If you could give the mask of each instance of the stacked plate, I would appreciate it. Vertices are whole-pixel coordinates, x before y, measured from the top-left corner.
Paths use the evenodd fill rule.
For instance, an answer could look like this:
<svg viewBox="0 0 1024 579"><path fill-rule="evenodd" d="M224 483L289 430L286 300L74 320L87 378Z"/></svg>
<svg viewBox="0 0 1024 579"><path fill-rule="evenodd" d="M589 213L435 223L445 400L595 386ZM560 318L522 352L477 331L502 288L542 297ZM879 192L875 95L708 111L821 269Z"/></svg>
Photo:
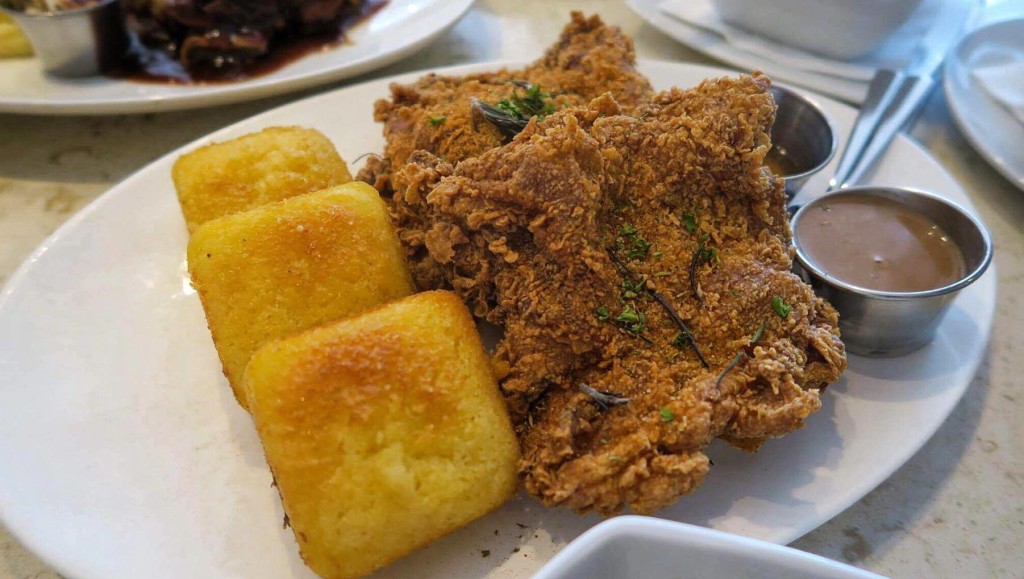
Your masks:
<svg viewBox="0 0 1024 579"><path fill-rule="evenodd" d="M850 59L842 59L814 53L755 34L724 22L710 0L627 0L628 5L651 25L691 48L743 70L762 70L777 80L806 87L855 104L862 103L874 73L881 68L897 70L907 69L937 53L945 53L957 40L976 13L977 3L969 0L923 0L898 29L886 37L869 53ZM791 11L783 15L791 20L794 32L807 25ZM771 16L770 9L761 4L759 18Z"/></svg>

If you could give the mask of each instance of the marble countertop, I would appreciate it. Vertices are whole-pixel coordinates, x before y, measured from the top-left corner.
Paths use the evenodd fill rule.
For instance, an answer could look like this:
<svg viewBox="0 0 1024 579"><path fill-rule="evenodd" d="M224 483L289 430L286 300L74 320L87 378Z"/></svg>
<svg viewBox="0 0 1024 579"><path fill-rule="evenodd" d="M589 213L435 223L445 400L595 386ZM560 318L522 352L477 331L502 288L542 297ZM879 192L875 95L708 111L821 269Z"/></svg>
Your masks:
<svg viewBox="0 0 1024 579"><path fill-rule="evenodd" d="M968 144L951 119L941 91L935 91L911 133L945 166L971 197L993 235L998 272L998 298L994 328L984 360L965 396L933 438L888 480L836 518L791 544L797 548L894 577L956 577L1019 576L1024 563L1019 544L1024 537L1024 451L1019 443L1023 440L1024 366L1024 193L999 176ZM16 267L47 235L111 186L168 151L233 122L331 86L312 91L217 108L152 115L51 118L0 114L0 284L6 281ZM531 59L558 32L571 9L580 8L597 13L635 37L638 57L711 63L707 58L678 44L644 23L620 1L480 0L456 26L418 54L398 64L338 85L429 67L504 59ZM59 576L0 527L0 579L50 578Z"/></svg>

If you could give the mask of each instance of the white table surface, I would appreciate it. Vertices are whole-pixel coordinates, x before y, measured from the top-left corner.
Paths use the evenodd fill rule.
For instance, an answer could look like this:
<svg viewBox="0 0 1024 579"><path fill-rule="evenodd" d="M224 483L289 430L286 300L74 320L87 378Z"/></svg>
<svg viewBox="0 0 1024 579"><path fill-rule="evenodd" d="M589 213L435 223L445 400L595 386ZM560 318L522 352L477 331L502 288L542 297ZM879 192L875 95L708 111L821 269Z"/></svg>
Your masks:
<svg viewBox="0 0 1024 579"><path fill-rule="evenodd" d="M984 362L961 403L931 441L885 483L836 518L792 544L797 548L895 577L969 577L1024 576L1024 449L1024 410L1024 193L999 176L972 150L951 120L942 92L936 90L911 133L946 167L972 198L994 237L999 286L995 326ZM154 115L52 118L0 114L0 285L33 248L79 209L120 180L171 149L235 121L333 85L315 91L218 108ZM373 78L430 67L494 60L531 60L556 37L572 8L596 13L634 37L639 58L714 63L647 26L619 0L482 0L451 30L416 56L362 78ZM59 576L0 528L0 579L54 578ZM994 10L1024 10L1024 1L1004 0Z"/></svg>

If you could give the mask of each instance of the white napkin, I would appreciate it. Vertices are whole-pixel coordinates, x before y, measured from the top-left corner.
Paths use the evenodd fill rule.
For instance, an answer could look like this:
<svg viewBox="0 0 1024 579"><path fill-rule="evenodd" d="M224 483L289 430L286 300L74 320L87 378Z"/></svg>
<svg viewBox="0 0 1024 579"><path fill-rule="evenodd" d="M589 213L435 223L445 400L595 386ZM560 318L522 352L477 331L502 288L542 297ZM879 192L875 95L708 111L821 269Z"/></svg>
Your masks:
<svg viewBox="0 0 1024 579"><path fill-rule="evenodd" d="M1014 115L1020 123L1024 123L1024 52L1011 52L1007 47L996 54L986 54L982 62L973 68L971 74L985 92Z"/></svg>
<svg viewBox="0 0 1024 579"><path fill-rule="evenodd" d="M832 59L778 43L760 36L739 29L723 22L709 0L666 0L658 6L662 12L687 24L719 34L735 47L755 55L769 63L773 62L788 67L828 76L863 82L869 82L878 68L903 69L916 53L916 48L930 20L926 11L934 12L935 1L917 18L913 18L896 33L885 45L870 55L851 61Z"/></svg>

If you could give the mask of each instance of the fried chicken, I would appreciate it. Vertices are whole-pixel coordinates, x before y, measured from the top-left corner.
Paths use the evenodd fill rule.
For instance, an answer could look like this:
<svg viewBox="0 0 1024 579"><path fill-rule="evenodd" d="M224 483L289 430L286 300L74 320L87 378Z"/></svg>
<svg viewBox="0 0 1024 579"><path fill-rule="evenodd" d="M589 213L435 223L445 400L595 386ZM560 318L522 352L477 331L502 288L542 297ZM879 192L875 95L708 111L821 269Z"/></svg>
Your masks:
<svg viewBox="0 0 1024 579"><path fill-rule="evenodd" d="M820 407L820 394L847 366L834 309L791 272L790 231L782 183L764 165L775 108L766 76L757 75L707 81L692 90L671 89L645 101L642 89L602 95L585 106L565 109L530 123L511 143L494 149L500 137L447 136L443 143L424 139L423 115L454 115L465 103L437 103L400 115L380 104L377 109L387 125L394 192L392 202L403 242L414 256L424 254L433 265L416 269L420 285L449 284L478 315L506 329L492 360L519 432L522 448L521 475L526 489L546 504L609 514L627 507L649 514L697 488L711 465L703 451L717 436L751 452L768 439L789 433ZM441 93L451 100L498 89L475 76L462 92L451 87ZM454 81L427 78L413 93ZM462 131L470 131L468 116L459 120ZM562 62L550 54L542 62ZM396 89L396 100L410 93Z"/></svg>
<svg viewBox="0 0 1024 579"><path fill-rule="evenodd" d="M409 85L392 84L390 100L380 100L375 105L374 118L383 124L387 144L383 156L369 161L357 177L372 184L387 198L395 190L413 190L409 183L393 182L395 170L403 168L416 151L427 151L452 164L502 145L508 140L497 128L483 120L471 104L474 98L484 103L495 104L522 94L524 84L534 85L551 95L550 103L554 109L586 104L594 98L609 92L626 111L646 102L653 93L649 81L635 69L634 43L616 27L606 26L598 16L585 17L576 11L556 43L548 49L543 57L522 70L508 70L458 77L430 74ZM392 217L398 227L408 254L410 265L423 288L438 287L444 283L438 269L422 245L422 232L427 226L419 214L403 212L393 203Z"/></svg>

